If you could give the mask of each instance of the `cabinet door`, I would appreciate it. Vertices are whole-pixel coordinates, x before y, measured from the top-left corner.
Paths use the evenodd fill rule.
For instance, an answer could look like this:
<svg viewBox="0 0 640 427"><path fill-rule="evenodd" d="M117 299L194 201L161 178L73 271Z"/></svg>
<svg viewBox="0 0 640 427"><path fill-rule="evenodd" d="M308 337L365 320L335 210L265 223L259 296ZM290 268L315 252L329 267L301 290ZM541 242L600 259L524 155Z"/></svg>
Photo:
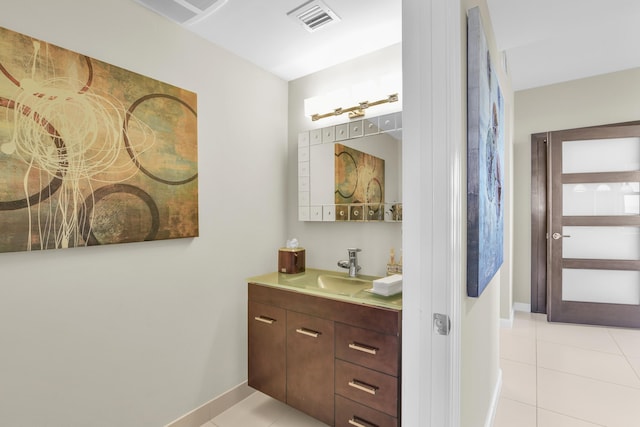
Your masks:
<svg viewBox="0 0 640 427"><path fill-rule="evenodd" d="M286 311L280 308L255 302L249 300L248 313L248 385L281 401L286 402Z"/></svg>
<svg viewBox="0 0 640 427"><path fill-rule="evenodd" d="M334 425L334 325L332 321L294 312L288 310L287 315L287 403L292 406L329 425Z"/></svg>
<svg viewBox="0 0 640 427"><path fill-rule="evenodd" d="M340 360L335 360L335 378L336 384L335 393L344 397L395 417L399 416L399 387L398 378L357 365Z"/></svg>
<svg viewBox="0 0 640 427"><path fill-rule="evenodd" d="M338 395L335 396L335 427L399 427L398 419L382 412L373 409Z"/></svg>

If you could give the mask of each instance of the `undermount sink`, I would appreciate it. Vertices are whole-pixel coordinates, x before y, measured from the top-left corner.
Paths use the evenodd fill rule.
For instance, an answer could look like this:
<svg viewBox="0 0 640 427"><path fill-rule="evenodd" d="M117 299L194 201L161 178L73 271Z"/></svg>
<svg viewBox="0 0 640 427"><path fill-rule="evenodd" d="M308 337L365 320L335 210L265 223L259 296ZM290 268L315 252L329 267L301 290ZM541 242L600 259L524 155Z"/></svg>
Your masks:
<svg viewBox="0 0 640 427"><path fill-rule="evenodd" d="M371 288L372 286L372 281L356 277L347 277L335 275L323 274L319 274L317 280L317 285L320 289L324 289L336 292L345 295L354 295L364 289Z"/></svg>
<svg viewBox="0 0 640 427"><path fill-rule="evenodd" d="M354 296L365 289L369 289L373 287L373 280L379 277L361 275L354 277L350 277L345 273L309 269L304 273L288 276L283 279L284 283L298 287L346 296Z"/></svg>

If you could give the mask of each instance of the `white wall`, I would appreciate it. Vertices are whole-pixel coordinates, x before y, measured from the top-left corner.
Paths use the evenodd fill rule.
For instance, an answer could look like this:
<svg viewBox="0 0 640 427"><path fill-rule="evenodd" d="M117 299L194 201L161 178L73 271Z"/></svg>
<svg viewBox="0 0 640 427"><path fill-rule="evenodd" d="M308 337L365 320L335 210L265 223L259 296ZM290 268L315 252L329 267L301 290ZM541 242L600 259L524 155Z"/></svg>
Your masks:
<svg viewBox="0 0 640 427"><path fill-rule="evenodd" d="M298 190L297 139L298 133L306 130L335 124L335 120L329 119L312 122L309 117L304 117L304 99L351 86L369 79L376 79L392 73L400 73L402 69L402 52L401 45L397 44L353 60L289 82L289 140L288 187L287 192L289 200L287 211L289 237L297 237L306 251L306 265L310 267L334 270L340 270L336 265L338 260L347 258L347 247L357 247L363 250L358 256L362 269L361 274L385 275L390 248L394 248L398 257L402 246L401 223L301 222L297 220L298 215L297 188ZM383 114L386 110L381 107L370 108L367 114L372 116ZM341 117L342 123L349 120L345 117ZM391 105L397 109L398 105Z"/></svg>
<svg viewBox="0 0 640 427"><path fill-rule="evenodd" d="M515 96L515 117L514 168L517 172L514 177L514 301L529 304L531 300L531 174L531 134L542 132L638 120L640 116L640 69L634 69L517 92Z"/></svg>
<svg viewBox="0 0 640 427"><path fill-rule="evenodd" d="M287 83L191 34L129 0L26 0L3 2L0 25L113 64L197 92L198 99L200 238L42 252L0 254L0 426L161 426L246 380L246 277L275 270L278 247L285 237L285 220L287 161Z"/></svg>

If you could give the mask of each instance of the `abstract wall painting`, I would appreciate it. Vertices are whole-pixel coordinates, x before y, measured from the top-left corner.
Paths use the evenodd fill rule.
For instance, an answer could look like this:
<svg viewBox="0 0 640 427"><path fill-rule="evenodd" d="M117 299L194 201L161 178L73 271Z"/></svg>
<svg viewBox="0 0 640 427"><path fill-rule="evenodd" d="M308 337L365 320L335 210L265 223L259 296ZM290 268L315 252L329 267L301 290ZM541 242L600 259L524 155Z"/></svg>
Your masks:
<svg viewBox="0 0 640 427"><path fill-rule="evenodd" d="M0 252L40 250L191 237L198 236L197 97L194 93L0 27Z"/></svg>
<svg viewBox="0 0 640 427"><path fill-rule="evenodd" d="M497 76L492 64L478 7L468 11L468 38L467 133L468 150L467 158L467 292L469 297L479 297L503 263L504 206L504 103Z"/></svg>
<svg viewBox="0 0 640 427"><path fill-rule="evenodd" d="M335 143L335 205L351 205L349 219L353 221L368 220L379 220L383 219L385 195L385 160L362 151L341 144Z"/></svg>

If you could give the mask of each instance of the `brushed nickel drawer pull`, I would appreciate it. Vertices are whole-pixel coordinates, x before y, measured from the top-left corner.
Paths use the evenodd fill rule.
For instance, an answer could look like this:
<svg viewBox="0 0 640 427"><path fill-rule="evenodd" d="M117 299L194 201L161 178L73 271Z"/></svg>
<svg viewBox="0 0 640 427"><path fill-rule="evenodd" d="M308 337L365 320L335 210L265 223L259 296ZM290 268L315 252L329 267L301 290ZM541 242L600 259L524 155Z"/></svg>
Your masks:
<svg viewBox="0 0 640 427"><path fill-rule="evenodd" d="M257 316L253 318L257 321L268 324L273 324L276 320L274 319L262 316Z"/></svg>
<svg viewBox="0 0 640 427"><path fill-rule="evenodd" d="M348 348L355 350L367 353L372 355L376 355L378 350L378 348L367 346L363 344L355 342L348 344Z"/></svg>
<svg viewBox="0 0 640 427"><path fill-rule="evenodd" d="M353 379L352 381L349 381L348 385L359 390L363 391L372 395L376 395L376 393L378 389L378 387Z"/></svg>
<svg viewBox="0 0 640 427"><path fill-rule="evenodd" d="M356 416L353 416L353 418L349 419L348 422L350 424L357 427L380 427L376 424L374 424L367 421Z"/></svg>
<svg viewBox="0 0 640 427"><path fill-rule="evenodd" d="M315 338L318 338L320 334L320 332L315 331L303 328L299 328L295 331L300 334L301 334Z"/></svg>

